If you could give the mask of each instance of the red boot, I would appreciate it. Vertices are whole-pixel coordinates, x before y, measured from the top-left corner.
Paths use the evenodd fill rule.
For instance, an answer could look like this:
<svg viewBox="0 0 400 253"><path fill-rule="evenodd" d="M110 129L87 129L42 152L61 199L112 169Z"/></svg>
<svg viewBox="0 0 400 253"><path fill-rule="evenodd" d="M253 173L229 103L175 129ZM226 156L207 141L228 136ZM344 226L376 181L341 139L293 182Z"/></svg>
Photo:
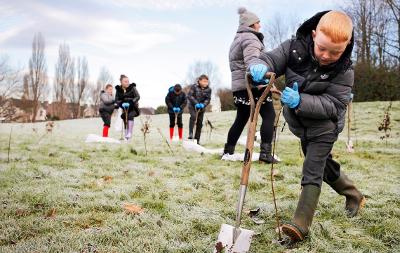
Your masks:
<svg viewBox="0 0 400 253"><path fill-rule="evenodd" d="M174 135L174 128L170 128L170 140L172 140Z"/></svg>
<svg viewBox="0 0 400 253"><path fill-rule="evenodd" d="M103 126L103 137L108 137L108 134L109 126Z"/></svg>
<svg viewBox="0 0 400 253"><path fill-rule="evenodd" d="M179 139L182 140L183 138L183 128L178 128Z"/></svg>

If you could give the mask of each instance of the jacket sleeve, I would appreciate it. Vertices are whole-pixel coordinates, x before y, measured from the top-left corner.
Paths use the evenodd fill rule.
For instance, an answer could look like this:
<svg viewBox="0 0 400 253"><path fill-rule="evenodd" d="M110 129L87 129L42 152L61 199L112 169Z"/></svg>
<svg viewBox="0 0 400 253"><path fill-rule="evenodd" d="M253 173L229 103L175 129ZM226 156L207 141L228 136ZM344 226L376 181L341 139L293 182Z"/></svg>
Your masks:
<svg viewBox="0 0 400 253"><path fill-rule="evenodd" d="M262 51L260 55L260 60L264 62L268 68L268 71L273 72L279 77L279 76L284 75L286 70L289 59L291 40L290 39L285 41L276 48L270 51L266 52Z"/></svg>
<svg viewBox="0 0 400 253"><path fill-rule="evenodd" d="M338 121L339 115L342 115L346 110L351 98L351 88L353 84L354 80L354 74L353 70L349 70L333 79L328 87L323 94L319 95L314 95L303 93L300 94L300 103L297 109L295 110L297 115L305 118L320 119L330 119L334 121Z"/></svg>
<svg viewBox="0 0 400 253"><path fill-rule="evenodd" d="M119 107L121 107L123 102L123 100L120 95L120 92L116 91L115 100L115 101Z"/></svg>
<svg viewBox="0 0 400 253"><path fill-rule="evenodd" d="M169 92L165 98L165 102L167 106L168 109L172 109L173 107L170 96L170 94Z"/></svg>
<svg viewBox="0 0 400 253"><path fill-rule="evenodd" d="M195 86L194 88L195 85L192 85L188 93L187 97L189 101L192 105L194 105L198 103L197 99L194 96L195 91L194 93Z"/></svg>
<svg viewBox="0 0 400 253"><path fill-rule="evenodd" d="M212 92L211 88L208 88L206 95L206 97L204 101L203 102L204 105L207 106L209 105L211 98L211 92Z"/></svg>
<svg viewBox="0 0 400 253"><path fill-rule="evenodd" d="M135 88L137 87L133 87L134 93L134 95L135 93L134 98L131 99L132 103L137 104L140 99L140 95L137 89Z"/></svg>
<svg viewBox="0 0 400 253"><path fill-rule="evenodd" d="M263 46L259 39L253 34L249 34L245 36L241 42L241 50L242 48L244 62L246 69L249 69L249 66L255 64L262 64L266 65L266 61L265 63L260 57L261 52Z"/></svg>
<svg viewBox="0 0 400 253"><path fill-rule="evenodd" d="M105 104L104 105L108 106L114 104L114 99L112 98L113 97L105 93L102 93L100 96L101 101Z"/></svg>

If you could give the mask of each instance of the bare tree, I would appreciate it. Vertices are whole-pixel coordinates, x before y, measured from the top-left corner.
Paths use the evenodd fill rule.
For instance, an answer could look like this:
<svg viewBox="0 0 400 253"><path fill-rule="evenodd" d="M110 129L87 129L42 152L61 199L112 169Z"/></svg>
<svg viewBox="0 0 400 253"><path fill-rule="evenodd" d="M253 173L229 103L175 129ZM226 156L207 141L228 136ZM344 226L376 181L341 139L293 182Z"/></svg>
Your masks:
<svg viewBox="0 0 400 253"><path fill-rule="evenodd" d="M91 87L91 95L93 103L94 104L96 113L98 112L98 109L100 101L100 92L105 88L106 84L110 84L114 82L113 76L111 74L107 68L103 66L100 71L96 84Z"/></svg>
<svg viewBox="0 0 400 253"><path fill-rule="evenodd" d="M388 45L390 49L386 51L390 56L395 58L397 62L399 70L400 68L400 0L385 0L386 3L391 14L391 18L389 20L390 24L394 25L393 26L393 33L388 34L392 34L393 38L389 38L388 41Z"/></svg>
<svg viewBox="0 0 400 253"><path fill-rule="evenodd" d="M57 103L56 114L60 119L64 119L65 115L65 107L67 95L68 87L74 84L74 62L70 55L69 47L65 42L59 46L59 53L57 62L55 66L54 90L55 94L55 100Z"/></svg>
<svg viewBox="0 0 400 253"><path fill-rule="evenodd" d="M9 58L3 55L0 59L0 117L7 121L11 121L15 112L14 106L11 100L12 96L20 94L22 90L21 75L21 70L17 69L17 70L13 69L9 64Z"/></svg>
<svg viewBox="0 0 400 253"><path fill-rule="evenodd" d="M383 2L381 0L352 0L349 4L343 7L343 11L347 12L352 18L354 23L354 27L356 48L357 61L365 65L371 63L372 48L372 37L375 30L374 25L376 10L375 6L377 1Z"/></svg>
<svg viewBox="0 0 400 253"><path fill-rule="evenodd" d="M190 65L188 70L187 73L185 83L188 84L192 84L196 82L198 77L203 74L206 74L209 78L210 83L214 86L218 86L220 83L220 75L218 67L213 63L210 61L195 61L194 63Z"/></svg>
<svg viewBox="0 0 400 253"><path fill-rule="evenodd" d="M32 113L32 119L31 117L32 122L35 122L37 113L39 108L40 100L44 94L47 87L47 70L45 56L44 52L45 48L45 43L44 38L41 33L36 33L34 36L32 46L32 53L31 57L29 61L29 82L28 80L29 94L33 104Z"/></svg>
<svg viewBox="0 0 400 253"><path fill-rule="evenodd" d="M381 3L377 8L376 14L375 17L375 29L372 38L372 44L374 45L375 49L375 58L377 58L379 67L381 68L385 67L386 61L386 53L385 53L387 46L388 31L388 27L387 25L389 21L389 17L386 14L385 8L388 7L382 1Z"/></svg>
<svg viewBox="0 0 400 253"><path fill-rule="evenodd" d="M277 47L286 40L291 38L291 36L295 35L296 30L299 24L298 19L296 16L285 17L280 14L275 14L272 19L271 22L266 25L264 30L265 38L264 42L268 51Z"/></svg>
<svg viewBox="0 0 400 253"><path fill-rule="evenodd" d="M357 61L364 65L385 67L399 65L400 57L400 0L353 0L341 8L353 18L354 25Z"/></svg>
<svg viewBox="0 0 400 253"><path fill-rule="evenodd" d="M68 91L68 97L70 102L72 103L74 107L73 112L73 118L77 118L81 117L81 103L87 87L88 86L89 72L87 59L85 57L81 58L79 57L76 62L76 78L75 82L73 81L69 82Z"/></svg>

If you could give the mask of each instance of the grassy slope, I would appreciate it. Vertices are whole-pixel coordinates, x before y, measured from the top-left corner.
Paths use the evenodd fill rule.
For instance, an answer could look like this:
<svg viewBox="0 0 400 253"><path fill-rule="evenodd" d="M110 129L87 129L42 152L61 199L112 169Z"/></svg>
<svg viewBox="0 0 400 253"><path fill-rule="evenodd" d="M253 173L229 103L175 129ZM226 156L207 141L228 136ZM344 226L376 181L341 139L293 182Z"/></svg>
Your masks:
<svg viewBox="0 0 400 253"><path fill-rule="evenodd" d="M148 138L150 153L146 158L138 120L136 124L134 140L130 145L85 144L84 139L87 134L101 131L100 119L90 119L58 122L53 134L38 141L44 130L44 124L14 124L11 155L12 161L7 165L7 146L10 124L0 124L0 252L210 252L216 239L222 223L233 224L241 166L240 162L221 162L218 156L187 153L178 145L174 146L177 155L171 156L154 127L162 127L166 136L167 115L153 116L153 129ZM392 111L392 136L387 145L378 138L377 125L383 115L382 110L387 102L355 104L357 136L356 153L346 154L344 140L339 141L334 148L334 154L346 172L368 196L367 206L359 217L347 219L343 211L344 199L324 184L317 213L313 223L311 237L299 245L292 252L400 252L400 142L400 102L394 103ZM245 208L262 207L265 224L256 226L246 215L241 226L262 233L253 239L251 252L285 252L284 248L270 242L278 237L274 231L275 223L269 180L269 166L255 163L251 172L250 187ZM278 154L285 161L277 166L283 176L276 181L278 204L283 220L289 219L294 211L299 193L302 161L297 140L286 129L279 137ZM208 115L217 128L211 140L203 139L205 146L215 148L223 145L229 125L233 119L234 111ZM146 208L142 215L126 215L121 207L125 203L134 203ZM112 181L104 182L102 176L113 176ZM54 208L56 213L51 218L45 217ZM118 138L120 134L112 131L112 136ZM34 134L32 127L38 128L39 132Z"/></svg>

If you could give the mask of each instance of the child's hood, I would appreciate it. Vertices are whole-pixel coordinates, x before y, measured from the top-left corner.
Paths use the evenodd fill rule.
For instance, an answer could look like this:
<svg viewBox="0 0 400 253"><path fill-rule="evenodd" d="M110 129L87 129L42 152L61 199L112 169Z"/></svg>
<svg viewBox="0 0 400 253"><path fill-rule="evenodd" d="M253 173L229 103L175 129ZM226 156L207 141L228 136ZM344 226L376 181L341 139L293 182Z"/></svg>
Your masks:
<svg viewBox="0 0 400 253"><path fill-rule="evenodd" d="M329 10L325 11L319 12L309 19L304 22L298 29L296 33L296 38L299 39L306 41L309 41L311 36L312 30L315 30L319 22L323 15L329 12L331 10ZM341 62L345 65L343 66L346 70L347 66L351 65L351 56L354 45L354 30L352 36L352 37L348 46L347 46L345 51L341 57L338 62Z"/></svg>
<svg viewBox="0 0 400 253"><path fill-rule="evenodd" d="M241 24L238 28L237 33L250 33L254 34L263 44L264 36L262 33L258 32L254 29L251 27L246 26L242 25Z"/></svg>

